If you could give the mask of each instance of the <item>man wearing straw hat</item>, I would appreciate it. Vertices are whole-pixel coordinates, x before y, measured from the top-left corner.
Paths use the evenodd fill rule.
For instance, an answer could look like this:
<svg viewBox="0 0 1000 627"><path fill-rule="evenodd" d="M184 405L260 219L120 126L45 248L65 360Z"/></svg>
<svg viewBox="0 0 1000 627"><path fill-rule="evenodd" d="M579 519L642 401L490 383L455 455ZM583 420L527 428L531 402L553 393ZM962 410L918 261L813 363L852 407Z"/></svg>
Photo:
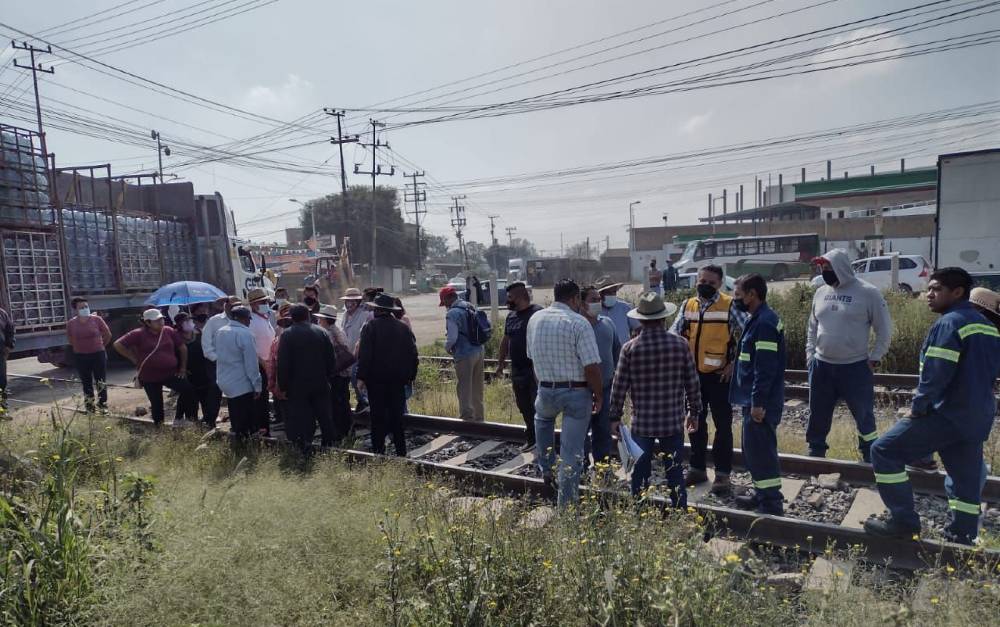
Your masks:
<svg viewBox="0 0 1000 627"><path fill-rule="evenodd" d="M687 341L667 330L664 321L677 312L677 306L663 301L657 293L650 291L641 295L637 307L629 311L628 316L642 324L640 333L623 346L612 385L611 404L612 432L618 431L626 395L630 396L633 409L631 435L643 452L633 469L631 487L633 495L638 495L648 486L653 458L659 452L665 465L671 502L675 507L686 508L687 498L681 455L684 445L685 433L696 430L701 409L701 391L698 373Z"/></svg>
<svg viewBox="0 0 1000 627"><path fill-rule="evenodd" d="M344 304L344 311L338 320L338 325L347 338L347 345L352 352L356 352L362 329L373 317L372 311L362 305L364 294L357 288L348 288L340 299ZM351 382L354 389L357 403L355 411L360 413L368 410L369 401L365 393L357 385L357 366L356 362L351 371Z"/></svg>

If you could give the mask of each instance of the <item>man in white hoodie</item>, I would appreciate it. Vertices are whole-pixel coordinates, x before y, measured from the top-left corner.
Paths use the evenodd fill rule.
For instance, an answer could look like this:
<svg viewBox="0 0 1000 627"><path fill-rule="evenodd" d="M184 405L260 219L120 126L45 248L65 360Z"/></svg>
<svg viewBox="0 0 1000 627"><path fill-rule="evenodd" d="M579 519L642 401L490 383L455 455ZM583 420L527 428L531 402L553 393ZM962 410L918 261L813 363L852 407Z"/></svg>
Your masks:
<svg viewBox="0 0 1000 627"><path fill-rule="evenodd" d="M825 284L815 294L809 319L806 349L810 391L810 413L806 436L811 457L824 457L828 446L826 442L831 426L834 409L839 400L845 401L855 420L858 431L858 447L864 461L869 463L871 446L878 436L874 413L873 372L889 348L892 330L892 323L883 295L875 286L855 277L848 254L843 249L834 249L813 261L821 268ZM874 345L870 340L873 330L875 335Z"/></svg>

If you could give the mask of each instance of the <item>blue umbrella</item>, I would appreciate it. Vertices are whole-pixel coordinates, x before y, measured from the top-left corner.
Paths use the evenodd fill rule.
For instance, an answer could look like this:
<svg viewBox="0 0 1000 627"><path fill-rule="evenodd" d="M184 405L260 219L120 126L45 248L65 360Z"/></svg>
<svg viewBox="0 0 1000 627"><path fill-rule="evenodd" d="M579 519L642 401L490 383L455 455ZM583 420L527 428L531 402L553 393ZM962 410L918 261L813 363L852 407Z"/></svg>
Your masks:
<svg viewBox="0 0 1000 627"><path fill-rule="evenodd" d="M196 281L179 281L159 288L145 301L145 305L160 306L176 305L180 306L213 301L227 296L224 292L210 284Z"/></svg>

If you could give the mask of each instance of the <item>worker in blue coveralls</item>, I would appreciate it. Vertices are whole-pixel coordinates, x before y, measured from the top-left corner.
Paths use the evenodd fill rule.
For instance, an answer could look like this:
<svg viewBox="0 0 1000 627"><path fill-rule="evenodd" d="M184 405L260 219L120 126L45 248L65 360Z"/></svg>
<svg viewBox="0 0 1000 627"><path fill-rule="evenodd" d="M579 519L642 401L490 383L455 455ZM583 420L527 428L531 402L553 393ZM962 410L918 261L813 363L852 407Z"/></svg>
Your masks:
<svg viewBox="0 0 1000 627"><path fill-rule="evenodd" d="M912 490L905 467L906 462L937 452L948 474L945 485L952 517L945 531L946 540L971 545L978 534L984 442L990 433L996 412L993 384L1000 371L1000 333L969 301L973 280L962 268L942 268L931 275L926 296L929 308L940 316L929 331L921 350L919 384L911 405L911 416L899 421L872 445L872 463L879 492L890 513L887 520L871 518L864 523L865 530L874 535L909 539L920 531L920 519L915 510Z"/></svg>
<svg viewBox="0 0 1000 627"><path fill-rule="evenodd" d="M784 375L786 363L786 349L783 325L778 316L766 303L767 284L759 274L748 274L738 279L735 284L733 307L750 314L741 337L735 371L730 386L730 403L742 407L742 442L745 464L752 477L754 489L752 493L736 497L736 504L743 509L753 509L760 513L780 515L784 512L776 434L784 403Z"/></svg>

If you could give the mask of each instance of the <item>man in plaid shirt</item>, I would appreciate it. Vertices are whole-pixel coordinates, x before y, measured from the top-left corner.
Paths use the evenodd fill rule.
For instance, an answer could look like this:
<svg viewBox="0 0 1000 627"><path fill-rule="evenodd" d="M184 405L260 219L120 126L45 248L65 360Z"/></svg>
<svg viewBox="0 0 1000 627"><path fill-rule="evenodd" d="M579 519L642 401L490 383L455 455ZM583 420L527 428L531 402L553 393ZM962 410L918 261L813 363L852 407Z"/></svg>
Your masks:
<svg viewBox="0 0 1000 627"><path fill-rule="evenodd" d="M659 451L663 456L671 501L675 507L686 508L687 498L681 456L685 433L696 430L702 401L698 374L687 340L668 332L663 321L676 312L677 307L671 303L666 303L654 292L647 292L640 297L638 306L629 312L629 317L642 321L641 333L623 346L612 386L611 405L612 433L618 430L626 394L631 396L633 410L631 434L643 452L633 469L631 487L633 495L637 495L648 485L653 457Z"/></svg>

